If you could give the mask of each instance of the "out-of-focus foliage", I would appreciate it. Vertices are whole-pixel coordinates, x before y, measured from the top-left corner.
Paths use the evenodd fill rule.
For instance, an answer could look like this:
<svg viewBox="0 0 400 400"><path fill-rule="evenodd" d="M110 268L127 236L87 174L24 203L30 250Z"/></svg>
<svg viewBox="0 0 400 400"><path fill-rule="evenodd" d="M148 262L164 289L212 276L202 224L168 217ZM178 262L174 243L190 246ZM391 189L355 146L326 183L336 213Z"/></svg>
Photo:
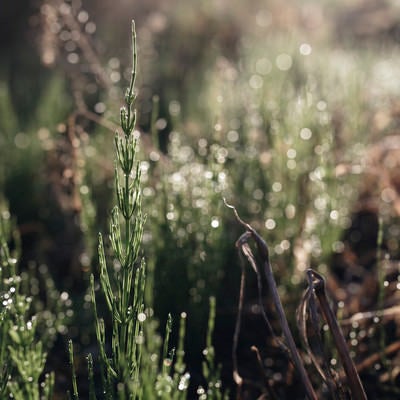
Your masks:
<svg viewBox="0 0 400 400"><path fill-rule="evenodd" d="M381 213L384 248L392 259L398 256L398 217L395 155L396 139L379 142L384 135L398 135L398 104L399 92L396 5L387 2L269 1L148 1L88 2L47 0L34 9L26 25L39 45L35 57L43 63L32 71L38 76L37 85L25 85L11 74L13 51L9 51L0 72L0 184L21 229L23 247L22 264L37 258L48 263L59 287L74 288L87 313L88 301L83 294L89 270L96 270L95 246L97 231L106 229L113 190L114 153L109 149L125 87L129 78L129 40L125 28L133 17L137 22L139 52L138 103L144 210L148 215L144 235L144 248L149 270L146 298L163 325L170 311L176 320L182 311L188 312L188 341L193 347L186 352L197 373L202 369L198 351L202 349L209 295L217 294L216 337L227 347L215 350L225 361L224 378L229 377L229 343L238 295L239 268L232 245L241 232L222 203L224 196L266 238L282 295L291 316L302 289L305 268L312 266L325 275L333 270L335 276L328 281L344 316L376 306L377 286L392 288L383 305L393 305L398 300L397 287L390 279L376 279L376 250L378 217ZM352 212L370 216L373 224L363 222L354 227ZM387 259L385 271L394 276L397 266ZM72 326L72 332L90 342L91 332L82 333ZM249 317L258 318L257 309L249 304ZM26 102L24 88L31 88L32 97ZM371 370L370 375L378 379L380 369ZM23 60L23 50L17 60Z"/></svg>
<svg viewBox="0 0 400 400"><path fill-rule="evenodd" d="M2 310L0 316L1 348L0 356L1 366L1 376L0 393L2 397L11 397L17 399L36 399L40 397L46 399L52 399L54 387L54 373L45 368L47 357L47 352L50 351L58 335L65 332L73 314L71 299L66 292L59 293L55 287L53 281L44 265L39 268L39 272L33 273L24 272L20 273L17 269L20 247L19 238L8 210L2 208L0 220L0 296ZM39 297L40 285L45 301Z"/></svg>

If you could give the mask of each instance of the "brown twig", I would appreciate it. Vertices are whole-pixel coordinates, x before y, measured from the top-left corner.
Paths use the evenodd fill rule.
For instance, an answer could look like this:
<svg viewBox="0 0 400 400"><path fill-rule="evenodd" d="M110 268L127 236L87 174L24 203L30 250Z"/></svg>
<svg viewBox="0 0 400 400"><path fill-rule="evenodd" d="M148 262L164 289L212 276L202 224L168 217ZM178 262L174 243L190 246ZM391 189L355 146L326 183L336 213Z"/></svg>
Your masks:
<svg viewBox="0 0 400 400"><path fill-rule="evenodd" d="M355 322L359 322L371 319L375 317L386 317L390 318L391 317L400 316L400 306L397 305L392 307L381 310L370 311L364 312L359 312L353 315L349 318L339 321L339 325L343 326L351 325Z"/></svg>
<svg viewBox="0 0 400 400"><path fill-rule="evenodd" d="M388 356L399 351L400 351L400 341L396 341L387 346L384 350L373 354L365 359L356 366L357 372L361 372L366 369L370 367L381 359L383 354L386 356Z"/></svg>
<svg viewBox="0 0 400 400"><path fill-rule="evenodd" d="M257 232L248 224L243 221L239 216L234 206L230 205L224 200L226 206L232 209L239 223L245 227L248 234L246 236L246 240L250 239L250 236L255 241L258 252L263 262L263 271L274 302L275 308L279 318L284 338L286 339L292 361L295 365L303 383L307 397L312 400L317 400L317 396L313 388L310 380L305 369L298 351L295 344L280 298L269 260L269 253L267 245ZM254 259L250 249L249 256Z"/></svg>
<svg viewBox="0 0 400 400"><path fill-rule="evenodd" d="M233 378L235 382L238 387L238 392L240 392L243 383L243 379L239 373L237 355L237 351L241 325L243 309L245 288L246 279L245 268L242 262L241 265L241 273L240 288L239 297L238 310L235 327L233 339L232 353L233 369Z"/></svg>
<svg viewBox="0 0 400 400"><path fill-rule="evenodd" d="M367 398L360 379L354 364L349 354L346 342L340 329L339 325L335 316L329 305L325 289L325 282L323 276L310 269L307 272L313 290L319 302L321 311L331 331L340 358L347 377L350 390L354 400L366 400Z"/></svg>
<svg viewBox="0 0 400 400"><path fill-rule="evenodd" d="M340 386L340 382L337 382L330 369L323 351L322 338L320 332L319 319L316 301L311 282L309 282L309 285L305 292L297 313L297 322L302 339L307 352L318 373L327 386L334 400L339 400L343 398L343 394ZM309 330L307 324L307 319L310 322L311 334L314 338L314 345L311 344Z"/></svg>
<svg viewBox="0 0 400 400"><path fill-rule="evenodd" d="M241 278L238 311L234 332L232 352L233 368L233 378L238 387L237 399L241 399L241 391L244 384L249 384L249 380L244 379L239 372L239 367L237 357L237 351L241 325L242 325L242 318L244 303L245 291L246 273L245 264L243 258L243 254L249 257L250 264L257 276L258 292L259 303L264 320L266 323L268 332L271 336L285 352L287 352L287 348L274 333L271 325L266 315L262 300L262 283L261 276L258 271L254 258L251 257L251 251L246 241L252 236L249 232L245 232L236 242L236 247L241 250L239 254L241 262ZM257 360L259 361L259 365L262 372L262 375L265 379L265 375L262 368L262 364L258 350L253 345L252 350L256 349ZM273 393L273 389L271 388L267 379L266 380L266 385L267 391ZM277 398L276 396L271 398Z"/></svg>
<svg viewBox="0 0 400 400"><path fill-rule="evenodd" d="M104 89L108 89L112 87L112 83L108 75L104 69L94 49L87 36L82 31L81 26L77 20L72 9L68 12L60 13L60 17L65 24L71 32L75 32L80 33L76 35L77 39L75 41L88 63L90 69L97 79L97 83L101 85ZM59 10L62 2L57 0L55 3Z"/></svg>
<svg viewBox="0 0 400 400"><path fill-rule="evenodd" d="M98 125L102 126L108 130L114 133L119 130L119 129L118 125L107 119L89 110L85 107L83 108L78 108L74 113L75 118L79 116L83 117L88 120L94 122Z"/></svg>
<svg viewBox="0 0 400 400"><path fill-rule="evenodd" d="M251 236L250 232L246 232L236 241L236 247L242 251L239 252L240 256L244 255L247 259L252 268L255 273L257 278L258 296L258 300L262 316L266 324L268 333L271 337L278 345L284 353L289 354L289 350L279 337L275 334L270 322L267 316L263 302L262 293L262 276L258 269L258 268L250 247L247 241ZM243 261L241 265L244 265Z"/></svg>
<svg viewBox="0 0 400 400"><path fill-rule="evenodd" d="M261 354L256 346L252 346L251 349L255 354L257 359L257 363L260 371L260 373L263 378L265 383L265 387L269 395L269 399L276 399L280 398L276 394L274 389L270 383L270 381L266 375L264 370L263 367L263 363L261 358ZM262 398L261 396L259 399ZM266 395L265 393L264 396Z"/></svg>

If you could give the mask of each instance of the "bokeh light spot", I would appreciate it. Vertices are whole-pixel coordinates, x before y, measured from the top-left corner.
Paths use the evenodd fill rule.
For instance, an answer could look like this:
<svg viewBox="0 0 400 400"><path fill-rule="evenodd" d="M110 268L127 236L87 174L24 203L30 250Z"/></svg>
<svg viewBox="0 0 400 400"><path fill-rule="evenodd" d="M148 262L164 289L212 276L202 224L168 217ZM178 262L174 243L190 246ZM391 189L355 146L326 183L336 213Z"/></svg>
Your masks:
<svg viewBox="0 0 400 400"><path fill-rule="evenodd" d="M280 71L288 71L292 66L292 62L293 64L292 58L289 54L285 53L281 53L283 54L279 54L276 59L276 65Z"/></svg>

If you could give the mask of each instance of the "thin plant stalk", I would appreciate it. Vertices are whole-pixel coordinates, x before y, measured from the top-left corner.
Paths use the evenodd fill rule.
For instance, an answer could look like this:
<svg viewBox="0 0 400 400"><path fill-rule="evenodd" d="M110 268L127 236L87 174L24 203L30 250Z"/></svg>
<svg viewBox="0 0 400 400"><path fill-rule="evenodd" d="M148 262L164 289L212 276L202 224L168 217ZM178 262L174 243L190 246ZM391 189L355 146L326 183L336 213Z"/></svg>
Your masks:
<svg viewBox="0 0 400 400"><path fill-rule="evenodd" d="M320 330L320 319L319 317L317 303L314 292L312 289L312 282L309 282L309 285L304 293L303 298L297 312L297 324L307 352L317 371L327 386L331 395L333 400L341 400L345 398L340 383L332 373L327 358L324 353L323 345ZM309 321L310 329L307 325L307 319ZM314 338L312 346L310 338Z"/></svg>
<svg viewBox="0 0 400 400"><path fill-rule="evenodd" d="M307 272L314 292L319 302L321 311L331 331L340 358L348 380L348 384L354 400L368 400L358 374L355 366L349 354L348 348L336 318L332 310L329 305L325 289L325 282L323 277L318 273L310 269Z"/></svg>
<svg viewBox="0 0 400 400"><path fill-rule="evenodd" d="M110 233L109 237L114 258L117 267L109 267L107 263L104 240L100 233L98 246L100 269L100 282L108 310L112 317L111 349L113 354L110 358L106 353L105 344L106 336L105 325L102 319L98 317L96 302L93 275L90 281L92 302L95 315L96 335L100 349L101 371L105 396L111 398L116 396L120 399L137 399L140 391L140 375L139 371L141 362L142 325L145 318L143 301L145 280L144 262L140 254L140 249L145 219L142 215L141 206L141 190L140 185L141 179L140 166L136 159L137 140L134 136L136 121L135 100L136 102L135 86L137 63L135 24L132 20L132 69L130 83L125 95L125 104L120 111L120 124L122 132L117 132L115 136L116 159L115 172L115 185L117 204L112 211L110 222Z"/></svg>
<svg viewBox="0 0 400 400"><path fill-rule="evenodd" d="M258 233L248 224L243 221L239 216L234 206L224 203L234 211L236 218L240 224L244 226L249 234L248 239L252 238L255 242L260 257L263 263L263 270L279 319L284 337L291 357L301 378L307 397L311 400L317 400L318 398L312 386L311 382L305 369L298 351L287 320L280 298L275 280L273 274L269 259L269 253L268 246ZM246 256L253 261L255 259L249 247L246 250Z"/></svg>
<svg viewBox="0 0 400 400"><path fill-rule="evenodd" d="M69 355L69 359L71 367L72 373L72 384L73 388L72 399L75 400L79 400L78 388L77 384L76 373L74 362L73 345L72 340L69 340L68 345Z"/></svg>

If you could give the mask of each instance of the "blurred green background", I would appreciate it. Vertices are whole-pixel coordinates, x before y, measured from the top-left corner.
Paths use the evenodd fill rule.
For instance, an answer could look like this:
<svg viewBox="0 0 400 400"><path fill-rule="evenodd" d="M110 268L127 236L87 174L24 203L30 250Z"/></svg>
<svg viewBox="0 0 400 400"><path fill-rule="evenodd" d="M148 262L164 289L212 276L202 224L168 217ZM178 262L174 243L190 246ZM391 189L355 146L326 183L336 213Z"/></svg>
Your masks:
<svg viewBox="0 0 400 400"><path fill-rule="evenodd" d="M21 1L0 2L0 194L17 221L22 240L22 269L46 264L59 290L69 292L78 311L64 336L75 338L85 354L91 346L90 311L86 294L89 273L98 271L96 252L98 231L107 232L109 211L113 203L113 137L130 69L130 20L136 20L139 62L137 100L143 181L144 210L148 216L143 246L148 268L147 302L163 326L169 312L177 322L180 312L188 312L187 357L193 378L201 383L201 351L204 346L209 295L218 297L215 342L218 360L222 362L224 385L231 386L231 345L238 298L240 267L234 244L242 232L222 198L235 205L242 217L259 231L269 244L274 271L292 323L304 286L304 272L310 265L328 277L328 285L344 319L362 311L394 306L398 300L398 254L400 169L398 132L400 112L400 16L396 1L195 0ZM250 345L265 346L254 280L249 282L245 323L241 343L242 374L253 378L257 373ZM388 376L387 366L372 367L363 373L370 398L396 398L396 377ZM380 348L373 329L356 332L364 332L352 350L357 362ZM392 317L388 323L387 343L397 340L397 325ZM377 258L378 220L383 234L381 259ZM268 366L265 372L281 386L285 386ZM65 352L61 339L56 354Z"/></svg>

